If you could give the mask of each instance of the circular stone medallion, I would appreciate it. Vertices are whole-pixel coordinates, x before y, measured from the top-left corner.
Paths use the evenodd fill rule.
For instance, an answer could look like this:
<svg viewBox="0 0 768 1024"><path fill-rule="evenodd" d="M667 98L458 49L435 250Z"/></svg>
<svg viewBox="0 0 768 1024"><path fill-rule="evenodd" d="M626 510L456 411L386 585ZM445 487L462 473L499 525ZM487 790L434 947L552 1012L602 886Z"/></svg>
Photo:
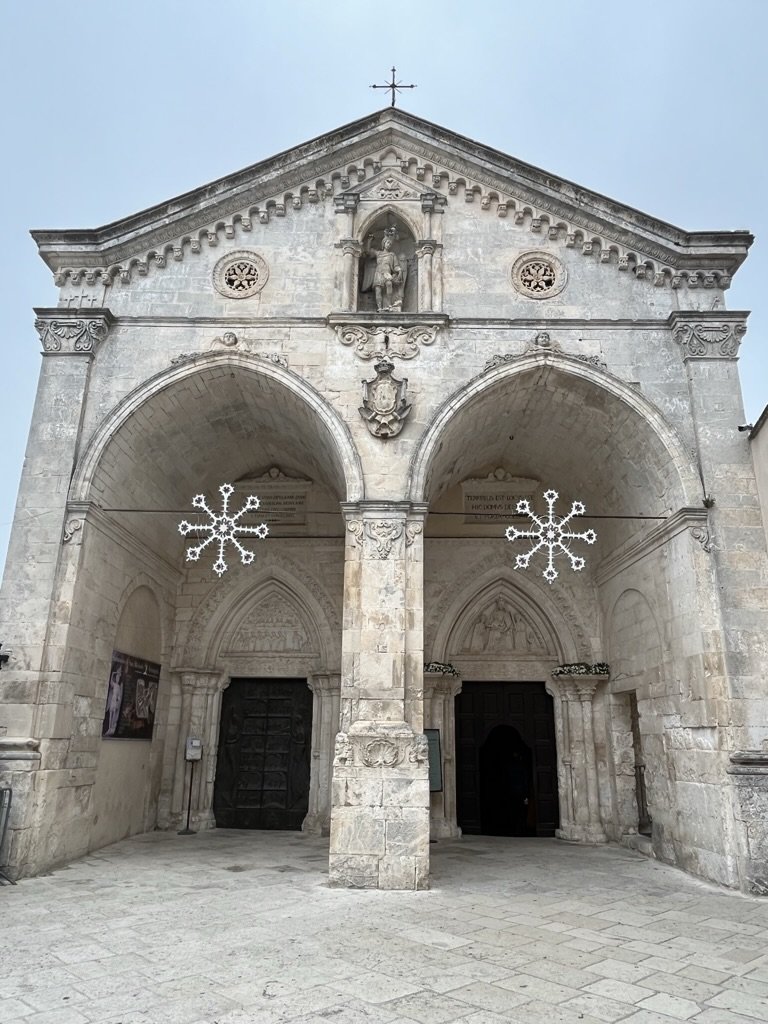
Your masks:
<svg viewBox="0 0 768 1024"><path fill-rule="evenodd" d="M213 273L213 284L218 292L228 298L241 299L251 297L261 291L268 279L269 269L264 259L256 253L248 250L229 252L216 263Z"/></svg>
<svg viewBox="0 0 768 1024"><path fill-rule="evenodd" d="M550 298L560 293L568 280L565 268L558 258L549 253L541 251L529 251L520 256L513 264L511 274L513 284L517 291L528 298L543 299Z"/></svg>

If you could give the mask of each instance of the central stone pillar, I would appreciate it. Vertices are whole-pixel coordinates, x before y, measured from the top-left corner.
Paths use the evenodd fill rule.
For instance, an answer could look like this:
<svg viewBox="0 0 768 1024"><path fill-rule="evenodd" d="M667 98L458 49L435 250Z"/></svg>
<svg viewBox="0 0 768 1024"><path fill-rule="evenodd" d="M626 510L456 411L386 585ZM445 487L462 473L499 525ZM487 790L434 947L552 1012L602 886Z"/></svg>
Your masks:
<svg viewBox="0 0 768 1024"><path fill-rule="evenodd" d="M428 888L429 856L429 789L426 739L423 733L423 521L427 508L406 503L366 501L343 507L347 527L346 536L341 695L341 730L336 738L333 774L329 875L331 886L411 890Z"/></svg>

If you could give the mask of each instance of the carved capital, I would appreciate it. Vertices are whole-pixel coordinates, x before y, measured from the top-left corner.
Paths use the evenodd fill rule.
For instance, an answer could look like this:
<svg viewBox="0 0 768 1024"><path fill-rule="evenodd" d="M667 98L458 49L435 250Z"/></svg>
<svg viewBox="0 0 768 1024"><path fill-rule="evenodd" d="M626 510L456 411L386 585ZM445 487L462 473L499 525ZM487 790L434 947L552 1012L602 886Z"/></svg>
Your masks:
<svg viewBox="0 0 768 1024"><path fill-rule="evenodd" d="M114 320L110 312L105 309L84 311L80 309L73 310L61 309L36 309L35 328L39 335L44 351L49 354L74 355L93 355L106 338Z"/></svg>
<svg viewBox="0 0 768 1024"><path fill-rule="evenodd" d="M341 248L343 255L348 256L359 257L362 252L362 244L356 239L347 238L342 240L338 243L338 247Z"/></svg>
<svg viewBox="0 0 768 1024"><path fill-rule="evenodd" d="M742 320L707 319L705 320L685 320L674 324L672 335L674 341L680 346L684 360L713 358L718 359L733 359L737 358L742 336L746 333L746 322Z"/></svg>

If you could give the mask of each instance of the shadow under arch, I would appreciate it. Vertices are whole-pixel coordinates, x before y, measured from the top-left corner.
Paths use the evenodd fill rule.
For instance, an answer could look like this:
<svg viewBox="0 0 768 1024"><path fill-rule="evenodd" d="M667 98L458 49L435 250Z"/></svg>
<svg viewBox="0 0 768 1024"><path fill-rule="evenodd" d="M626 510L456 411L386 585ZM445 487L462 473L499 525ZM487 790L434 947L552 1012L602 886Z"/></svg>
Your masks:
<svg viewBox="0 0 768 1024"><path fill-rule="evenodd" d="M560 387L565 393L578 382L585 394L593 393L604 398L608 411L615 414L618 421L631 421L622 441L632 446L639 456L644 454L655 459L654 472L662 476L670 492L669 499L674 508L700 505L702 496L701 480L680 436L654 404L637 390L607 371L598 369L572 356L547 351L530 353L489 368L448 397L436 411L415 449L409 469L407 499L414 502L428 501L436 497L432 493L434 481L446 477L449 485L458 480L464 467L460 459L451 457L451 449L466 441L466 432L455 426L467 413L478 411L484 401L505 390L505 385L514 385L529 379L534 387Z"/></svg>
<svg viewBox="0 0 768 1024"><path fill-rule="evenodd" d="M359 501L365 496L364 480L360 458L348 427L342 418L315 389L298 375L283 366L247 353L226 351L202 354L185 363L162 370L136 387L116 405L96 429L77 465L70 488L70 501L88 501L104 455L117 432L150 400L170 388L206 370L218 367L236 369L277 383L307 407L323 428L327 445L332 454L338 489L345 501Z"/></svg>

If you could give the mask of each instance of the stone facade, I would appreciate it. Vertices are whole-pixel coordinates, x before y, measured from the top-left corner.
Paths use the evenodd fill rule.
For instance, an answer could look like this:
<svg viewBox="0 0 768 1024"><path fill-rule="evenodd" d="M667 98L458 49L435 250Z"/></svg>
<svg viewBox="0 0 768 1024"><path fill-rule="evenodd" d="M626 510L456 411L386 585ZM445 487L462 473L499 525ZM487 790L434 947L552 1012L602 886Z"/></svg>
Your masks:
<svg viewBox="0 0 768 1024"><path fill-rule="evenodd" d="M539 684L557 750L551 780L558 836L573 842L631 841L641 828L654 855L721 884L762 892L768 882L762 833L768 727L768 557L735 366L748 314L725 310L725 293L752 240L746 232L685 232L395 109L388 109L159 207L97 230L33 233L61 291L58 307L35 310L44 359L0 603L0 635L13 652L0 688L0 780L15 792L4 862L15 875L34 873L137 831L181 827L190 795L193 828L213 828L225 773L245 787L237 729L230 746L221 719L242 679L259 705L271 679L311 688L311 742L286 718L292 762L274 768L286 793L307 765L304 829L330 835L330 884L415 890L429 885L429 840L458 836L475 752L457 744L456 711L477 682L504 685L513 703L523 684ZM207 550L191 562L177 527L197 493L213 501L222 482L235 484L234 508L256 493L271 534L244 565L233 550L220 577ZM581 500L597 537L578 573L561 557L550 585L535 558L525 570L515 560L524 547L503 539L520 499L540 509L549 487L565 505ZM152 739L121 741L101 734L113 649L161 665ZM440 740L442 782L431 787L426 729ZM192 783L183 756L188 735L203 741ZM543 784L534 739L523 737L534 761L530 793ZM515 730L508 712L498 711L498 727Z"/></svg>

